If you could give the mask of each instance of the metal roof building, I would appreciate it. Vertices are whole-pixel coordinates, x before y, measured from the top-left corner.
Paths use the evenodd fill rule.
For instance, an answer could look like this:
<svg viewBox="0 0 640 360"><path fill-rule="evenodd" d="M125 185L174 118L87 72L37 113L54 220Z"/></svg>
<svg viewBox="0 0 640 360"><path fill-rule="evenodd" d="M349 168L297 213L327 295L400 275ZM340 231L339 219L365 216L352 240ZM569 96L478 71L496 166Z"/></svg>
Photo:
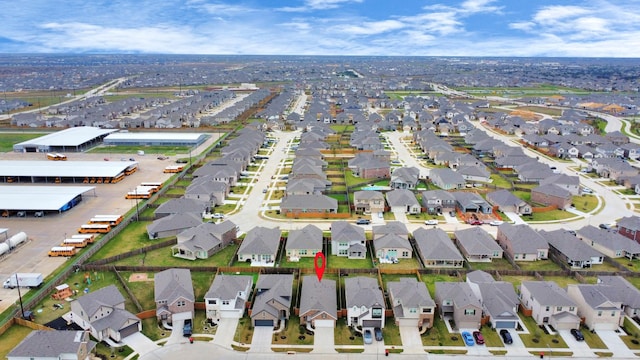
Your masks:
<svg viewBox="0 0 640 360"><path fill-rule="evenodd" d="M63 152L67 151L78 152L90 148L99 144L106 135L117 131L117 129L103 129L95 127L74 127L15 144L13 148L15 152Z"/></svg>
<svg viewBox="0 0 640 360"><path fill-rule="evenodd" d="M88 192L95 191L95 187L91 186L18 186L10 185L8 186L0 186L0 210L13 211L65 211L76 205L79 200L73 200Z"/></svg>
<svg viewBox="0 0 640 360"><path fill-rule="evenodd" d="M124 145L157 146L197 146L206 141L209 135L204 133L148 132L119 132L110 134L104 138L104 145Z"/></svg>
<svg viewBox="0 0 640 360"><path fill-rule="evenodd" d="M81 183L88 178L116 178L125 174L125 171L133 169L137 167L138 163L134 161L18 161L8 160L6 161L0 161L0 182L11 183L54 183L58 182L67 183Z"/></svg>

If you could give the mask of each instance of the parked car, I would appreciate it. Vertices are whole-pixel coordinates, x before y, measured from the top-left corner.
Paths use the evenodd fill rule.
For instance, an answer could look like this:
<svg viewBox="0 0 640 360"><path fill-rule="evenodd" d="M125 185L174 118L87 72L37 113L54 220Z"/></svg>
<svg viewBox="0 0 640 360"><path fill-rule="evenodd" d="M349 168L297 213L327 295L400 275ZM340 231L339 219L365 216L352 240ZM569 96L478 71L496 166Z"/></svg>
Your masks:
<svg viewBox="0 0 640 360"><path fill-rule="evenodd" d="M477 219L469 219L467 222L468 224L473 225L482 225L483 223L483 222Z"/></svg>
<svg viewBox="0 0 640 360"><path fill-rule="evenodd" d="M164 156L158 156L157 159L160 160L165 160L169 158L165 156Z"/></svg>
<svg viewBox="0 0 640 360"><path fill-rule="evenodd" d="M499 333L502 338L503 342L506 344L512 344L513 342L513 340L508 330L506 329L501 329Z"/></svg>
<svg viewBox="0 0 640 360"><path fill-rule="evenodd" d="M473 337L478 345L481 345L485 343L485 341L480 331L475 331L472 333Z"/></svg>
<svg viewBox="0 0 640 360"><path fill-rule="evenodd" d="M490 222L489 221L489 225L494 226L498 226L503 224L504 222L505 221L498 220L494 220Z"/></svg>
<svg viewBox="0 0 640 360"><path fill-rule="evenodd" d="M184 320L183 331L183 335L184 337L188 337L192 335L192 319L186 319Z"/></svg>
<svg viewBox="0 0 640 360"><path fill-rule="evenodd" d="M449 214L451 217L456 217L456 212L454 211L450 211Z"/></svg>
<svg viewBox="0 0 640 360"><path fill-rule="evenodd" d="M438 225L438 220L432 219L428 220L425 220L425 225Z"/></svg>
<svg viewBox="0 0 640 360"><path fill-rule="evenodd" d="M465 331L463 333L462 331L462 336L466 346L473 346L475 343L473 336L469 332Z"/></svg>
<svg viewBox="0 0 640 360"><path fill-rule="evenodd" d="M580 190L582 190L582 193L590 194L594 193L592 192L594 191L589 188L584 187Z"/></svg>
<svg viewBox="0 0 640 360"><path fill-rule="evenodd" d="M220 219L224 218L224 214L220 213L215 213L211 216L216 219Z"/></svg>
<svg viewBox="0 0 640 360"><path fill-rule="evenodd" d="M612 224L608 224L602 223L603 224L599 224L599 228L602 229L607 230L611 230L614 226Z"/></svg>
<svg viewBox="0 0 640 360"><path fill-rule="evenodd" d="M368 225L370 224L370 220L366 219L358 219L356 222L357 225Z"/></svg>
<svg viewBox="0 0 640 360"><path fill-rule="evenodd" d="M376 327L374 329L374 333L375 339L378 341L382 341L383 339L383 337L381 329L382 328Z"/></svg>
<svg viewBox="0 0 640 360"><path fill-rule="evenodd" d="M582 333L579 329L571 329L570 332L575 339L575 340L580 341L584 341L584 337Z"/></svg>
<svg viewBox="0 0 640 360"><path fill-rule="evenodd" d="M177 158L176 163L180 164L184 164L188 163L188 160L186 159L178 159Z"/></svg>
<svg viewBox="0 0 640 360"><path fill-rule="evenodd" d="M365 345L366 344L372 344L372 337L371 330L367 329L364 332L363 337Z"/></svg>

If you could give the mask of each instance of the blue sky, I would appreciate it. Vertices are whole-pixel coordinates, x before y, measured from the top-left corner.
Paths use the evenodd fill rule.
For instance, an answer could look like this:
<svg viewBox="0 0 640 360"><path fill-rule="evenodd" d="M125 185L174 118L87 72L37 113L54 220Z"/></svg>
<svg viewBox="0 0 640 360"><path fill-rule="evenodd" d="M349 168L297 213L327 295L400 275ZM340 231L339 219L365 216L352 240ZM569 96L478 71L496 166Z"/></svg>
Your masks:
<svg viewBox="0 0 640 360"><path fill-rule="evenodd" d="M341 55L452 56L558 56L581 57L640 57L640 0L336 0L52 0L4 1L0 15L0 53L119 53Z"/></svg>

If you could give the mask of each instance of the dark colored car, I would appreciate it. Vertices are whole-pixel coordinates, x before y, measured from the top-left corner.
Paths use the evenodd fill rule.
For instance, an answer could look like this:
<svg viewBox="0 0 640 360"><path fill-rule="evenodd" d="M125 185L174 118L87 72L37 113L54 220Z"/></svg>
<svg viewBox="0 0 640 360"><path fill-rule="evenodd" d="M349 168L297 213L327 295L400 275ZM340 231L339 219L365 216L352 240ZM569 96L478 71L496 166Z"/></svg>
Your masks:
<svg viewBox="0 0 640 360"><path fill-rule="evenodd" d="M508 330L505 329L501 329L500 332L500 336L501 336L504 343L507 344L512 344L513 342L513 340Z"/></svg>
<svg viewBox="0 0 640 360"><path fill-rule="evenodd" d="M374 334L376 341L382 341L383 339L383 337L381 329L382 328L376 327L374 329Z"/></svg>
<svg viewBox="0 0 640 360"><path fill-rule="evenodd" d="M366 219L360 219L356 221L356 224L359 225L366 225L370 224L370 220Z"/></svg>
<svg viewBox="0 0 640 360"><path fill-rule="evenodd" d="M475 340L478 345L481 345L485 343L484 337L482 335L480 331L474 331L472 334Z"/></svg>
<svg viewBox="0 0 640 360"><path fill-rule="evenodd" d="M580 330L578 329L571 329L570 332L574 338L578 341L584 341L584 337Z"/></svg>

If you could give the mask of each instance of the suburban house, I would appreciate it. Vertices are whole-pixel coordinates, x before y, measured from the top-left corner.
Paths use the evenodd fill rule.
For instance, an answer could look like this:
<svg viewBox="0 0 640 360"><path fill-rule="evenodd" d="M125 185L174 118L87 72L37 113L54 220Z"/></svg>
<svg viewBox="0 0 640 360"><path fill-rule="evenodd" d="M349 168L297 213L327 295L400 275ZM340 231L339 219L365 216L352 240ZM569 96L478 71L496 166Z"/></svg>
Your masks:
<svg viewBox="0 0 640 360"><path fill-rule="evenodd" d="M420 228L413 232L416 246L424 267L447 267L460 268L464 266L464 258L444 230L437 228L428 229Z"/></svg>
<svg viewBox="0 0 640 360"><path fill-rule="evenodd" d="M425 208L428 214L440 214L451 211L455 210L456 206L456 201L454 196L450 192L443 190L436 190L422 191L422 207Z"/></svg>
<svg viewBox="0 0 640 360"><path fill-rule="evenodd" d="M372 214L376 216L385 212L385 198L384 194L378 191L370 190L363 190L354 192L354 208L356 213L368 214Z"/></svg>
<svg viewBox="0 0 640 360"><path fill-rule="evenodd" d="M201 216L205 212L212 207L212 204L205 201L182 197L173 199L161 204L154 212L154 218L158 219L175 214L185 214L190 213Z"/></svg>
<svg viewBox="0 0 640 360"><path fill-rule="evenodd" d="M597 279L598 284L606 285L611 287L611 291L607 292L610 299L622 303L624 313L634 319L640 315L640 290L623 277L618 275L599 275Z"/></svg>
<svg viewBox="0 0 640 360"><path fill-rule="evenodd" d="M569 192L572 196L580 195L581 191L580 181L579 176L573 176L562 174L556 174L540 181L539 184L542 185L553 184Z"/></svg>
<svg viewBox="0 0 640 360"><path fill-rule="evenodd" d="M190 260L202 259L206 259L223 249L237 239L237 226L232 222L228 220L218 224L214 223L202 223L195 227L190 228L181 232L177 236L177 244L171 247L173 256Z"/></svg>
<svg viewBox="0 0 640 360"><path fill-rule="evenodd" d="M414 167L401 167L394 170L391 175L390 186L395 189L415 189L419 180L420 169Z"/></svg>
<svg viewBox="0 0 640 360"><path fill-rule="evenodd" d="M481 327L482 313L482 305L481 300L473 291L468 282L435 282L435 301L441 317L445 319L453 319L456 329L478 329Z"/></svg>
<svg viewBox="0 0 640 360"><path fill-rule="evenodd" d="M466 181L463 176L456 172L448 168L435 168L430 170L429 177L433 184L444 190L457 189L461 189L465 187Z"/></svg>
<svg viewBox="0 0 640 360"><path fill-rule="evenodd" d="M640 217L636 216L630 216L622 218L617 221L618 229L618 234L626 237L636 242L640 243Z"/></svg>
<svg viewBox="0 0 640 360"><path fill-rule="evenodd" d="M386 193L386 199L392 212L396 213L397 212L409 214L419 214L421 210L420 204L412 191L405 189L396 189Z"/></svg>
<svg viewBox="0 0 640 360"><path fill-rule="evenodd" d="M91 334L98 342L112 340L119 343L123 338L142 330L142 323L139 318L125 309L125 299L114 284L108 286L88 293L78 298L70 303L71 311L70 317L72 321L84 330L89 330Z"/></svg>
<svg viewBox="0 0 640 360"><path fill-rule="evenodd" d="M285 192L287 196L294 195L319 195L331 188L331 182L327 180L310 178L303 178L301 179L290 179L287 184Z"/></svg>
<svg viewBox="0 0 640 360"><path fill-rule="evenodd" d="M336 281L331 279L323 279L321 282L316 275L308 275L302 277L302 282L299 311L300 325L313 328L324 327L334 328L337 320L337 304Z"/></svg>
<svg viewBox="0 0 640 360"><path fill-rule="evenodd" d="M363 228L350 223L346 221L336 221L331 223L331 254L344 257L351 259L365 259L367 254L365 233Z"/></svg>
<svg viewBox="0 0 640 360"><path fill-rule="evenodd" d="M553 184L547 184L536 187L531 190L531 201L540 204L547 206L554 206L560 209L565 209L571 206L572 202L572 194L568 190L564 189L557 185Z"/></svg>
<svg viewBox="0 0 640 360"><path fill-rule="evenodd" d="M550 247L550 254L567 264L571 268L576 269L589 268L593 265L604 263L604 255L600 253L573 235L562 229L548 232L541 229L540 233L548 243Z"/></svg>
<svg viewBox="0 0 640 360"><path fill-rule="evenodd" d="M494 208L483 198L478 194L474 192L458 191L452 192L452 194L456 200L456 207L460 212L465 213L470 212L475 213L492 214Z"/></svg>
<svg viewBox="0 0 640 360"><path fill-rule="evenodd" d="M24 339L7 354L7 360L21 360L32 359L36 360L55 359L66 359L89 360L93 358L91 354L97 343L91 340L87 331L42 330L33 330Z"/></svg>
<svg viewBox="0 0 640 360"><path fill-rule="evenodd" d="M490 322L492 328L503 329L501 328L515 329L519 323L518 310L519 300L512 283L502 281L496 281L489 273L479 270L467 273L466 281L470 286L472 290L481 301L483 310L483 318Z"/></svg>
<svg viewBox="0 0 640 360"><path fill-rule="evenodd" d="M424 282L420 282L413 278L400 278L399 281L391 281L387 283L387 289L395 320L397 326L411 326L419 328L423 330L433 327L436 308L435 302L431 297Z"/></svg>
<svg viewBox="0 0 640 360"><path fill-rule="evenodd" d="M487 183L491 182L490 173L485 166L470 165L468 166L461 166L457 168L456 172L463 177L466 182L473 183Z"/></svg>
<svg viewBox="0 0 640 360"><path fill-rule="evenodd" d="M300 258L305 257L315 257L316 253L322 252L323 238L322 230L314 225L310 224L300 229L296 229L290 230L285 247L286 251L286 255L289 261L299 261Z"/></svg>
<svg viewBox="0 0 640 360"><path fill-rule="evenodd" d="M589 225L580 229L576 232L576 236L581 240L599 252L611 258L620 258L624 257L630 260L638 259L640 256L640 244L630 239L619 234L602 229L597 228L591 225Z"/></svg>
<svg viewBox="0 0 640 360"><path fill-rule="evenodd" d="M505 253L515 261L535 261L548 259L549 246L545 239L537 232L526 224L513 225L508 223L499 225L496 239L499 245L504 249Z"/></svg>
<svg viewBox="0 0 640 360"><path fill-rule="evenodd" d="M212 205L222 205L229 193L230 189L228 184L224 182L215 181L211 176L202 176L194 179L186 188L184 198L202 201Z"/></svg>
<svg viewBox="0 0 640 360"><path fill-rule="evenodd" d="M532 207L528 203L523 200L512 194L509 190L504 189L502 190L498 190L493 192L487 193L486 198L487 202L496 207L502 212L510 212L515 213L521 215L528 215L532 213Z"/></svg>
<svg viewBox="0 0 640 360"><path fill-rule="evenodd" d="M154 295L156 306L156 317L159 322L174 324L176 320L193 319L195 307L195 298L190 269L172 268L154 274Z"/></svg>
<svg viewBox="0 0 640 360"><path fill-rule="evenodd" d="M405 224L399 221L389 221L383 225L376 225L372 227L372 235L374 240L380 237L384 236L388 234L394 234L408 239L409 232Z"/></svg>
<svg viewBox="0 0 640 360"><path fill-rule="evenodd" d="M617 330L623 323L624 318L623 313L623 304L616 296L612 294L613 288L610 286L599 284L567 284L567 293L571 299L575 301L578 307L578 316L584 319L584 324L591 330Z"/></svg>
<svg viewBox="0 0 640 360"><path fill-rule="evenodd" d="M149 239L158 239L172 236L176 236L181 232L199 225L203 223L202 218L202 214L188 213L183 214L174 214L155 220L147 226L147 232Z"/></svg>
<svg viewBox="0 0 640 360"><path fill-rule="evenodd" d="M553 281L523 281L520 286L520 304L523 309L531 314L537 325L542 325L547 324L558 330L578 329L580 325L581 320L578 316L578 307L576 302L569 296L565 290L561 288Z"/></svg>
<svg viewBox="0 0 640 360"><path fill-rule="evenodd" d="M217 323L223 318L239 319L243 316L247 302L250 296L253 283L253 277L249 275L238 275L218 274L214 279L209 289L204 296L204 300L207 320L213 323Z"/></svg>
<svg viewBox="0 0 640 360"><path fill-rule="evenodd" d="M412 248L408 238L394 234L387 234L382 236L378 237L373 240L373 244L376 256L381 262L395 262L399 259L407 259L412 257Z"/></svg>
<svg viewBox="0 0 640 360"><path fill-rule="evenodd" d="M279 321L288 320L290 315L291 300L292 298L293 274L260 274L257 281L251 315L252 322L253 326L268 326L273 327L277 325Z"/></svg>
<svg viewBox="0 0 640 360"><path fill-rule="evenodd" d="M468 262L490 262L494 259L501 259L503 256L503 250L489 233L480 227L472 227L467 229L457 230L454 231L454 238L461 252Z"/></svg>
<svg viewBox="0 0 640 360"><path fill-rule="evenodd" d="M320 194L314 194L312 195L289 195L282 198L280 206L280 212L284 214L292 214L294 215L302 213L316 213L320 214L329 213L338 213L338 203L336 199Z"/></svg>
<svg viewBox="0 0 640 360"><path fill-rule="evenodd" d="M345 297L345 301L347 312L347 324L350 327L371 328L379 327L384 329L385 321L385 302L382 291L378 282L375 278L358 276L356 277L348 277L344 279Z"/></svg>
<svg viewBox="0 0 640 360"><path fill-rule="evenodd" d="M254 266L273 266L277 256L277 253L280 242L281 231L277 228L271 229L265 227L257 226L248 231L237 252L238 261L243 262L250 262Z"/></svg>

